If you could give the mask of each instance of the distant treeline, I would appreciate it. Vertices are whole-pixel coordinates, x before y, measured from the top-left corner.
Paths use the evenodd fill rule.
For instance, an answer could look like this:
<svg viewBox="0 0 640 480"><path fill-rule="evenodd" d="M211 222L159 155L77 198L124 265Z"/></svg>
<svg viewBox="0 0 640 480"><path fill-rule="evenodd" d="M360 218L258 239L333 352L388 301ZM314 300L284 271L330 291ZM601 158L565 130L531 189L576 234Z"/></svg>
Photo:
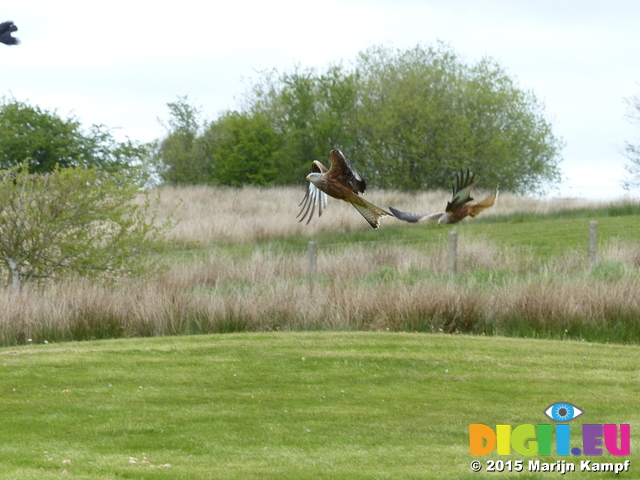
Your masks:
<svg viewBox="0 0 640 480"><path fill-rule="evenodd" d="M378 46L360 53L349 65L333 64L323 71L299 66L288 72L263 71L241 96L239 109L222 112L214 121L202 121L201 112L183 97L170 104L166 136L148 145L133 141L118 142L107 127L96 124L85 130L76 118L62 118L56 113L9 98L0 98L0 171L28 162L30 173L52 172L56 165L96 167L103 171L141 172L147 166L162 182L175 185L289 185L302 183L314 159L328 162L328 151L339 147L368 181L370 187L410 191L448 188L455 172L468 167L477 174L479 186L489 189L499 183L501 190L517 193L540 193L559 180L562 140L555 136L542 106L531 91L521 89L494 60L486 57L474 63L464 62L448 45L439 43L434 46L399 50Z"/></svg>
<svg viewBox="0 0 640 480"><path fill-rule="evenodd" d="M440 43L432 47L419 46L404 51L378 46L361 52L349 66L335 64L322 71L298 66L290 72L264 71L243 95L240 110L224 112L212 122L201 121L201 112L183 97L168 105L170 110L166 136L153 144L152 159L160 178L168 184L285 185L303 182L312 160L328 161L328 151L333 148L342 149L373 187L398 189L410 191L449 187L454 171L467 167L476 172L487 189L499 184L501 189L519 193L541 192L560 179L558 165L563 142L554 135L543 106L531 91L520 89L495 61L486 57L473 64L466 63L447 45Z"/></svg>

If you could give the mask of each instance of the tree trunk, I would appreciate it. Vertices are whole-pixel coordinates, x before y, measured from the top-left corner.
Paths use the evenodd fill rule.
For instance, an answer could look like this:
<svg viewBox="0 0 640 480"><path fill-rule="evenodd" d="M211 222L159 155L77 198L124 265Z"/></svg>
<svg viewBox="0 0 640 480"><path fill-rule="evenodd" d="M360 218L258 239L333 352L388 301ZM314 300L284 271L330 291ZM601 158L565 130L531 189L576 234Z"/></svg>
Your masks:
<svg viewBox="0 0 640 480"><path fill-rule="evenodd" d="M20 274L17 262L13 259L9 258L7 262L10 269L10 279L12 287L15 292L18 292L20 288Z"/></svg>

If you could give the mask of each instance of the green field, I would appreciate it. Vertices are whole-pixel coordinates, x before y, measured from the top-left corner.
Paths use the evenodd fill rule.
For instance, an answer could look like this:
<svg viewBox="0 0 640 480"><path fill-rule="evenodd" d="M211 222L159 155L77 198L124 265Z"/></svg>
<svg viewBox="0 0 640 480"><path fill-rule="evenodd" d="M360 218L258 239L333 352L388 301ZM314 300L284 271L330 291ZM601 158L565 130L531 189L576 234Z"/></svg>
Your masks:
<svg viewBox="0 0 640 480"><path fill-rule="evenodd" d="M640 366L640 206L633 204L617 204L596 208L481 216L449 228L388 222L379 229L355 228L333 216L334 226L308 235L271 233L239 242L192 234L202 217L196 216L181 240L175 237L152 261L167 262L168 270L157 276L102 285L73 279L36 288L0 292L0 419L0 479L82 478L87 479L186 479L215 478L466 479L484 478L543 479L558 473L528 473L528 461L580 463L584 459L615 463L631 460L630 473L567 472L568 478L640 478L636 437L639 426ZM481 457L483 472L472 473L468 428L473 422L489 425L552 424L543 412L552 402L571 402L586 412L572 423L572 446L580 446L581 424L631 424L631 453L628 457L498 456ZM447 272L448 234L453 228L458 232L458 274L453 278ZM590 269L587 260L588 223L598 221L598 264ZM523 461L524 472L486 473L489 460ZM307 261L308 240L318 242L317 272L311 285ZM224 232L223 222L202 231Z"/></svg>
<svg viewBox="0 0 640 480"><path fill-rule="evenodd" d="M526 474L529 459L551 462L562 459L578 464L585 459L608 462L631 460L631 471L616 478L640 478L640 458L635 440L640 421L638 406L640 350L636 347L576 342L433 334L316 332L312 333L256 333L100 341L3 348L0 352L0 418L0 479L84 478L89 479L192 479L207 478L304 479L427 478L458 479L492 478L543 479L553 474ZM580 423L631 423L631 455L627 457L524 457L520 455L478 457L486 464L487 459L524 460L525 473L471 473L467 425L472 423L520 425L553 423L542 412L548 405L567 400L586 412L571 424L574 432L580 432ZM605 474L568 473L568 478L614 478ZM579 433L571 445L580 445Z"/></svg>
<svg viewBox="0 0 640 480"><path fill-rule="evenodd" d="M599 222L599 242L601 247L613 240L640 243L640 205L635 203L624 203L604 207L554 211L549 213L519 212L504 215L480 216L474 219L467 219L456 225L410 224L390 220L378 230L369 229L345 232L324 232L314 237L320 244L333 245L345 245L366 242L373 244L388 243L422 244L428 246L447 242L448 233L453 230L458 231L461 238L476 239L480 238L497 244L502 248L511 248L529 250L542 262L550 256L559 255L572 251L586 252L588 237L589 221ZM302 247L307 243L308 237L290 237L279 240L285 245L296 245Z"/></svg>

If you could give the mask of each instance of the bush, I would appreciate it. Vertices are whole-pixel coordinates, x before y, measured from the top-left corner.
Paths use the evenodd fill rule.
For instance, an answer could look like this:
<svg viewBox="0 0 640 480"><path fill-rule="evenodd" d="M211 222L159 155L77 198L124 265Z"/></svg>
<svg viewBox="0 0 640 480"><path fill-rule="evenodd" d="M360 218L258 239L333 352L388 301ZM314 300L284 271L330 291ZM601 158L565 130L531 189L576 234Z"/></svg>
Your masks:
<svg viewBox="0 0 640 480"><path fill-rule="evenodd" d="M141 193L135 176L123 172L107 173L95 168L56 168L49 174L32 174L28 172L28 164L20 165L0 172L0 267L9 283L17 290L25 281L51 279L73 274L89 277L114 278L118 276L141 274L158 267L146 263L144 254L157 247L172 223L168 221L160 225L155 225L150 199L146 193L144 203L134 202Z"/></svg>

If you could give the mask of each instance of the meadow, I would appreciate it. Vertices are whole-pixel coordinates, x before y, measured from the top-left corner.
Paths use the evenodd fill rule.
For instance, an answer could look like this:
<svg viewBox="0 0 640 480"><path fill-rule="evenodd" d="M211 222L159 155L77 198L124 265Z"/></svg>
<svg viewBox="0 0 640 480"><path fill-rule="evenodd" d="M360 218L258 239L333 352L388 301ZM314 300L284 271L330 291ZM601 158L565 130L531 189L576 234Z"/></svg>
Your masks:
<svg viewBox="0 0 640 480"><path fill-rule="evenodd" d="M579 464L582 460L631 461L631 470L618 475L571 471L570 478L638 478L635 433L639 425L638 400L640 253L640 204L626 198L615 202L549 201L502 195L496 207L453 227L458 235L458 271L454 277L448 273L448 234L453 229L386 219L379 230L373 230L351 206L333 200L323 216L304 226L295 220L302 189L261 189L163 188L158 221L171 214L178 222L163 248L148 259L166 266L160 275L105 284L76 279L0 292L0 479L80 478L85 479L252 479L374 479L471 478L542 479L551 474L528 472L528 459ZM480 474L470 471L469 424L549 424L543 410L557 401L570 401L586 412L572 423L572 446L580 444L581 423L631 424L631 455L622 457L487 455ZM378 205L425 212L441 210L449 192L410 195L397 192L374 192L366 197ZM588 222L598 221L598 261L592 269L587 261ZM524 472L486 473L489 460L523 460ZM317 272L310 275L307 243L312 240L318 245Z"/></svg>
<svg viewBox="0 0 640 480"><path fill-rule="evenodd" d="M496 207L452 227L404 223L392 218L384 219L380 230L373 230L348 203L331 200L325 214L306 225L296 220L302 188L162 188L159 221L171 214L177 222L164 249L148 259L166 265L164 272L152 277L122 281L108 285L72 279L52 285L26 287L17 295L8 289L1 292L0 345L114 338L254 331L309 330L439 332L634 343L640 339L638 291L640 286L640 204L628 199L611 202L586 202L578 200L543 200L501 194ZM374 191L366 197L378 205L425 212L442 210L449 192L432 192L418 195ZM453 229L458 232L458 275L452 279L447 272L448 232ZM598 221L598 264L590 269L587 260L588 223ZM310 239L318 243L317 273L310 278L307 246Z"/></svg>

